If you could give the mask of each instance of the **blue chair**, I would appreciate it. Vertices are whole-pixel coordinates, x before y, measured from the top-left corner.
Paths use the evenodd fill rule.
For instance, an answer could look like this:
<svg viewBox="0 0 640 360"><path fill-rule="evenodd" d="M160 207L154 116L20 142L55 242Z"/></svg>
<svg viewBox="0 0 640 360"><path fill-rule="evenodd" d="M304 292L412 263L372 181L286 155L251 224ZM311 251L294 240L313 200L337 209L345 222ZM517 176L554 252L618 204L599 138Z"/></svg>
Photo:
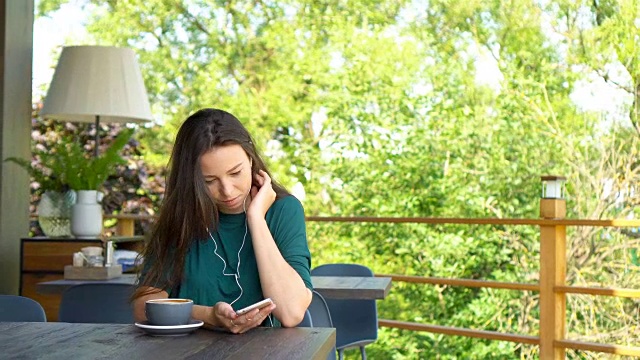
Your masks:
<svg viewBox="0 0 640 360"><path fill-rule="evenodd" d="M305 313L305 315L302 321L297 327L321 327L334 328L328 306L324 298L319 293L314 290L313 293L312 301ZM327 357L327 360L336 360L336 348L334 347Z"/></svg>
<svg viewBox="0 0 640 360"><path fill-rule="evenodd" d="M134 323L133 309L129 299L134 290L134 285L130 284L104 283L86 283L73 286L65 290L62 295L59 312L59 322L82 323L111 323L130 324Z"/></svg>
<svg viewBox="0 0 640 360"><path fill-rule="evenodd" d="M375 300L326 299L326 302L328 306L333 324L337 332L336 345L340 360L344 357L343 351L348 348L359 347L362 360L366 359L366 355L365 346L374 342L377 340L378 325L377 306ZM359 276L374 277L373 273L368 267L357 264L326 264L317 267L311 270L311 276Z"/></svg>
<svg viewBox="0 0 640 360"><path fill-rule="evenodd" d="M46 322L46 315L42 306L36 301L27 297L12 295L0 295L0 322Z"/></svg>
<svg viewBox="0 0 640 360"><path fill-rule="evenodd" d="M313 327L313 325L311 317L309 310L306 310L304 316L303 320L296 326L298 327Z"/></svg>

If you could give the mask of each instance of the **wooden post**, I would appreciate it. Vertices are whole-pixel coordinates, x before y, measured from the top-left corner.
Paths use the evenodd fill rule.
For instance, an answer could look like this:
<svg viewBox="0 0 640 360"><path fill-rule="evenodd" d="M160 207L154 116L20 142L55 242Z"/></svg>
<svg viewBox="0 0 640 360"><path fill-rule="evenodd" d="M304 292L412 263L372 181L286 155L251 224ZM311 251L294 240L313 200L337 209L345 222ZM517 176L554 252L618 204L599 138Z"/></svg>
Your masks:
<svg viewBox="0 0 640 360"><path fill-rule="evenodd" d="M562 293L555 293L554 287L566 285L566 226L556 225L542 225L540 229L540 298L539 302L540 310L540 359L544 360L551 359L556 360L565 359L565 349L554 346L555 340L563 340L565 336L566 310L566 295ZM541 215L546 218L560 219L565 217L566 208L565 199L541 199Z"/></svg>
<svg viewBox="0 0 640 360"><path fill-rule="evenodd" d="M13 1L9 0L0 0L0 162L8 157L31 158L30 145L31 140L32 98L31 81L32 75L34 0ZM30 181L28 173L15 165L3 162L0 171L0 275L0 294L9 294L18 295L20 286L21 271L20 254L20 239L29 231L29 200L30 196L29 185Z"/></svg>

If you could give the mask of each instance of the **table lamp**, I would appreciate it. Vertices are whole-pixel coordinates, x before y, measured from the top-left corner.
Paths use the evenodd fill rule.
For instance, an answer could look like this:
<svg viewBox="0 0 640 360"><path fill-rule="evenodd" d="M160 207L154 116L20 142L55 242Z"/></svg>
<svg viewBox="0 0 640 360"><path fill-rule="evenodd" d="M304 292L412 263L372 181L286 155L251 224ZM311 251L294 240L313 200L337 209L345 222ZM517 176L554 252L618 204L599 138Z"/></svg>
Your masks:
<svg viewBox="0 0 640 360"><path fill-rule="evenodd" d="M133 49L104 46L70 46L63 49L41 111L41 115L46 118L72 122L95 122L95 156L99 155L99 122L114 123L138 123L153 120L147 94L138 64Z"/></svg>
<svg viewBox="0 0 640 360"><path fill-rule="evenodd" d="M143 122L153 120L147 94L139 67L133 49L103 46L70 46L63 49L46 96L41 113L43 117L62 121L95 123L95 157L99 157L100 139L99 134L100 122L117 123ZM93 238L102 234L102 208L100 204L101 194L95 189L78 190L76 203L71 210L71 233L78 238Z"/></svg>

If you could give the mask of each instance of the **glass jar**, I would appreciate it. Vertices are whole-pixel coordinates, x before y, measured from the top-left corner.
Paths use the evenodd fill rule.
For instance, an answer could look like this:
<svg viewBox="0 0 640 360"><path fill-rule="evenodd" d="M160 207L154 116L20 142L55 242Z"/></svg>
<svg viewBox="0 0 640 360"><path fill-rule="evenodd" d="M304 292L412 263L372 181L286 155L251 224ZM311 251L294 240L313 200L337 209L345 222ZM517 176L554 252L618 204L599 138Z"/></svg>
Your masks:
<svg viewBox="0 0 640 360"><path fill-rule="evenodd" d="M104 257L101 255L93 255L87 257L87 266L90 267L103 267L104 265Z"/></svg>
<svg viewBox="0 0 640 360"><path fill-rule="evenodd" d="M71 234L71 209L75 202L76 198L74 191L63 192L49 191L45 191L42 195L37 208L38 222L43 233L48 237L69 237Z"/></svg>

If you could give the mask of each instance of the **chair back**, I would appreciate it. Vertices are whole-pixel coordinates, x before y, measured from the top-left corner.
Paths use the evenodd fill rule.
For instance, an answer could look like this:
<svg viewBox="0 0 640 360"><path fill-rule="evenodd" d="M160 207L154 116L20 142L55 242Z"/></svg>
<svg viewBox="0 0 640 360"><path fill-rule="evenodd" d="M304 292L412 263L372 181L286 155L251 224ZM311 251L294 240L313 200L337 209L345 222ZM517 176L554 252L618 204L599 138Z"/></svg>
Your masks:
<svg viewBox="0 0 640 360"><path fill-rule="evenodd" d="M364 356L364 346L373 342L377 339L378 323L377 306L375 300L328 299L325 299L330 312L333 325L337 330L336 346L339 351L346 348L355 347L361 347ZM368 267L358 264L327 264L319 266L311 270L311 275L316 276L355 276L374 277L373 272ZM311 314L315 325L315 319Z"/></svg>
<svg viewBox="0 0 640 360"><path fill-rule="evenodd" d="M59 321L63 322L80 323L113 323L130 324L134 323L133 310L129 300L134 290L134 285L130 284L102 283L86 283L73 286L65 290L62 295L59 312Z"/></svg>
<svg viewBox="0 0 640 360"><path fill-rule="evenodd" d="M313 293L312 301L305 313L305 317L298 327L324 327L333 328L333 326L329 309L325 300L319 293L314 290ZM336 360L336 347L334 346L332 350L328 355L327 360Z"/></svg>
<svg viewBox="0 0 640 360"><path fill-rule="evenodd" d="M305 312L303 320L296 326L298 327L313 327L313 324L309 310L307 309Z"/></svg>
<svg viewBox="0 0 640 360"><path fill-rule="evenodd" d="M42 306L36 301L27 297L12 295L0 295L0 322L46 322L46 315Z"/></svg>
<svg viewBox="0 0 640 360"><path fill-rule="evenodd" d="M334 326L332 320L331 313L326 301L321 294L314 290L313 293L312 301L308 309L311 316L311 320L313 327L322 327L333 328Z"/></svg>

